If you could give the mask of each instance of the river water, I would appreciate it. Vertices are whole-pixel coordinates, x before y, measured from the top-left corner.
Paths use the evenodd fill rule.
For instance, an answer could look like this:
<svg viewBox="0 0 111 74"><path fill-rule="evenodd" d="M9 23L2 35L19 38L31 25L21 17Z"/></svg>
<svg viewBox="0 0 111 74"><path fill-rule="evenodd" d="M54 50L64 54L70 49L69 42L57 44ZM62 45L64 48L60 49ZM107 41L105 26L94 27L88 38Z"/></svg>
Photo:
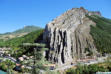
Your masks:
<svg viewBox="0 0 111 74"><path fill-rule="evenodd" d="M0 70L0 74L6 74L6 72Z"/></svg>

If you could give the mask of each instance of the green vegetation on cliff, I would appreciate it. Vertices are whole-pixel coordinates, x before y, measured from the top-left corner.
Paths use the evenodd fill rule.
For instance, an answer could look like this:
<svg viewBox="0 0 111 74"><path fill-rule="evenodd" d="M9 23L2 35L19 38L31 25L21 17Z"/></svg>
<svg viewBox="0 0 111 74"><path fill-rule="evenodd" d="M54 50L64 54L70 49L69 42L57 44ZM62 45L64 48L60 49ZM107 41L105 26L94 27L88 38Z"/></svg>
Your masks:
<svg viewBox="0 0 111 74"><path fill-rule="evenodd" d="M93 15L94 16L88 16L90 19L96 23L96 26L91 26L91 31L90 32L94 40L94 42L99 52L104 53L111 53L111 20L109 19L108 19L101 17Z"/></svg>

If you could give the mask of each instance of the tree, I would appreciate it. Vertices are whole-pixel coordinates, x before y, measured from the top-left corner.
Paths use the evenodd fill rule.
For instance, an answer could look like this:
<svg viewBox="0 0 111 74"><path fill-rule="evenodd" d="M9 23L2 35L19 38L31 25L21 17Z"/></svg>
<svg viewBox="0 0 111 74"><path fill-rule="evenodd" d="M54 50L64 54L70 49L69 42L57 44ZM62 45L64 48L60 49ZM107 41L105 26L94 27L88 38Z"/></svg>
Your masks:
<svg viewBox="0 0 111 74"><path fill-rule="evenodd" d="M7 60L7 64L8 68L7 70L7 74L13 74L12 71L14 64L15 63L13 63L9 60Z"/></svg>
<svg viewBox="0 0 111 74"><path fill-rule="evenodd" d="M48 49L44 47L47 46L45 44L37 43L23 43L23 46L28 47L34 48L33 49L34 59L32 60L34 60L33 64L33 68L31 74L38 74L40 70L41 69L45 69L44 65L43 67L44 61L43 52Z"/></svg>

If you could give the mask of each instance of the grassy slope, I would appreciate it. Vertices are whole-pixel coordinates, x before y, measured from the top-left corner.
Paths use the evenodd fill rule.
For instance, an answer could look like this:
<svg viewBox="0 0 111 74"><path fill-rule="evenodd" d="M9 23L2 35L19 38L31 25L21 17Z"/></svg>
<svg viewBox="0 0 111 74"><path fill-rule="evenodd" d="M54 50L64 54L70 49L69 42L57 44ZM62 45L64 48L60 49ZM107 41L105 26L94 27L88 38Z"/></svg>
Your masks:
<svg viewBox="0 0 111 74"><path fill-rule="evenodd" d="M94 40L94 42L99 52L104 53L111 53L111 20L101 17L97 16L87 16L96 23L96 27L92 26L91 27L91 31L90 32Z"/></svg>

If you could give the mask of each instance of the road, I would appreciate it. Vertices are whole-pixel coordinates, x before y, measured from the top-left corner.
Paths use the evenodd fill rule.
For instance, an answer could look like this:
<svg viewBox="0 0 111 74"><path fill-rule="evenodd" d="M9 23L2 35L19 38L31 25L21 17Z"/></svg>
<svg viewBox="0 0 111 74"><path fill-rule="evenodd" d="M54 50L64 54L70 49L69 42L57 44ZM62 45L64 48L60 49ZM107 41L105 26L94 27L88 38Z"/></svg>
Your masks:
<svg viewBox="0 0 111 74"><path fill-rule="evenodd" d="M4 56L6 57L2 57L6 60L7 59L13 61L11 62L15 62L16 64L17 60L15 58L7 56Z"/></svg>
<svg viewBox="0 0 111 74"><path fill-rule="evenodd" d="M72 65L68 65L61 67L54 69L57 70L64 70L74 67L72 66L76 66L78 64L74 64Z"/></svg>
<svg viewBox="0 0 111 74"><path fill-rule="evenodd" d="M82 63L84 62L81 63L84 65L89 65L94 64L101 63L105 61L104 59L108 58L106 57L102 57L97 60L94 60L87 62ZM75 66L77 66L77 63L72 65L71 64L57 68L55 69L56 71L59 70L66 70Z"/></svg>

